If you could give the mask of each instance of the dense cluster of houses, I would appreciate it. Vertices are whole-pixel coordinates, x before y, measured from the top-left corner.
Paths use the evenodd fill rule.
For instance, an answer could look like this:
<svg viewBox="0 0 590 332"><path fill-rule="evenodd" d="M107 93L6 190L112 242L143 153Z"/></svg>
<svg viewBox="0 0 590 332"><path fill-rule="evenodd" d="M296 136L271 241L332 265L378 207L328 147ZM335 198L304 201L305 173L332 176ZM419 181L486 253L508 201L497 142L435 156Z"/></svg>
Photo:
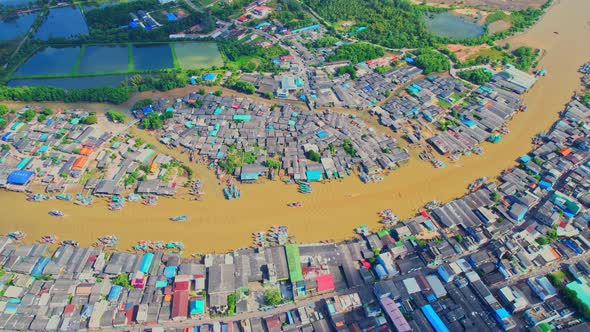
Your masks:
<svg viewBox="0 0 590 332"><path fill-rule="evenodd" d="M180 146L212 161L226 159L233 146L238 151L255 154L256 159L253 164L236 169L236 176L249 180L254 180L259 176L269 174L264 162L270 157L280 156L281 171L297 180L306 180L315 181L346 176L347 172L359 165L368 173L374 173L382 169L392 169L409 158L408 153L399 147L396 140L378 133L373 129L368 127L364 121L348 115L326 111L317 113L299 109L289 104L284 104L273 110L268 105L243 98L222 97L192 93L175 104L173 120L164 127L161 133L161 142L173 146ZM317 153L320 158L314 162L308 159L310 151ZM200 105L194 108L185 105Z"/></svg>
<svg viewBox="0 0 590 332"><path fill-rule="evenodd" d="M102 196L121 195L127 190L141 194L150 194L170 196L176 194L173 182L165 176L169 169L160 166L170 164L172 158L164 154L158 154L150 145L124 135L124 125L103 122L106 126L99 124L85 124L85 119L91 116L87 111L67 110L49 116L46 120L25 122L17 115L4 132L0 140L10 148L0 151L0 187L13 191L25 191L32 185L44 186L46 194L59 194L67 190L69 185L79 185L95 195ZM139 169L142 165L149 167L149 171L141 173L147 176L138 182L134 181L126 185L125 181L131 176L139 180ZM31 109L25 108L16 113L23 114ZM115 134L110 130L120 130Z"/></svg>
<svg viewBox="0 0 590 332"><path fill-rule="evenodd" d="M393 223L376 234L360 230L361 238L333 244L290 244L265 248L241 249L222 254L209 254L199 258L184 258L175 253L155 252L106 252L99 248L82 248L63 244L52 252L44 244L27 244L0 236L0 326L9 330L69 330L124 327L157 330L167 326L181 327L196 326L202 331L316 331L390 329L401 331L460 331L474 329L485 331L510 330L523 327L544 330L585 331L588 325L568 300L560 295L558 287L567 287L584 303L590 296L590 245L589 220L588 122L590 109L573 99L549 132L540 136L534 149L520 159L520 165L503 173L498 184L490 183L458 199L422 212L413 218ZM283 307L268 304L265 293L275 289L284 302L296 304ZM567 271L567 283L556 285L545 274L561 270L564 265Z"/></svg>

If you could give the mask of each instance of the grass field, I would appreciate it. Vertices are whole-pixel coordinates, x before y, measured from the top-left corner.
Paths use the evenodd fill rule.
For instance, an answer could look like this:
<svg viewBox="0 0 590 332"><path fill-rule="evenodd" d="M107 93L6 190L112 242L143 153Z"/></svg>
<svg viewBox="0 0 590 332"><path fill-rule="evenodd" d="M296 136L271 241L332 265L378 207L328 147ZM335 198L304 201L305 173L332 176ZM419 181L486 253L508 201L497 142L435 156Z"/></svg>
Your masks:
<svg viewBox="0 0 590 332"><path fill-rule="evenodd" d="M208 68L214 66L223 66L223 60L216 44L211 42L194 42L192 43L174 43L174 53L181 69L195 69Z"/></svg>

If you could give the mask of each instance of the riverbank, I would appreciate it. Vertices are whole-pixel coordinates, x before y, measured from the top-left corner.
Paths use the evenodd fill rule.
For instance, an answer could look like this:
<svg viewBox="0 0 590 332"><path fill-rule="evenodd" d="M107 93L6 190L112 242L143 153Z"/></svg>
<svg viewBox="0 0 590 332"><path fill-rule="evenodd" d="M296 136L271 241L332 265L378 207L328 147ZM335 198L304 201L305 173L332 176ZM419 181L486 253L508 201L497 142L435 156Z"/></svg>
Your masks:
<svg viewBox="0 0 590 332"><path fill-rule="evenodd" d="M36 239L45 234L54 233L62 239L74 238L82 244L92 244L98 236L115 233L120 239L120 248L128 248L138 240L175 240L184 242L187 253L219 251L250 245L250 233L280 224L289 226L289 231L299 242L315 242L325 239L343 239L351 236L353 227L366 223L373 228L379 228L377 212L389 207L402 218L410 217L426 202L436 199L444 202L464 194L469 183L482 176L495 177L504 169L514 165L516 159L530 150L532 137L537 133L548 129L579 85L578 66L590 58L590 45L580 42L577 36L590 34L589 15L590 3L582 0L561 1L553 6L538 24L525 33L507 40L512 46L523 45L546 49L546 53L539 66L547 70L548 76L540 80L524 97L524 103L529 106L528 112L517 114L509 124L510 133L498 144L484 144L485 155L465 157L443 169L434 169L429 163L418 160L415 151L410 151L413 157L410 164L395 171L380 183L362 184L357 177L349 177L341 181L314 185L314 194L302 196L294 187L278 182L270 182L260 185L242 185L242 199L228 202L223 198L213 174L203 166L195 165L196 177L204 180L205 200L161 199L157 207L129 204L122 211L109 212L99 204L93 208L85 208L62 202L51 201L33 205L25 200L23 195L0 191L0 205L11 208L5 211L0 221L0 234L19 228L28 233L29 239ZM186 213L192 218L184 223L170 223L168 217ZM54 208L64 211L66 217L59 220L47 216L47 211ZM285 203L298 200L304 203L303 208L289 208ZM101 104L80 104L80 108L100 109ZM148 138L148 132L138 131L144 137ZM104 109L115 108L110 105L104 105ZM162 150L174 154L175 150Z"/></svg>

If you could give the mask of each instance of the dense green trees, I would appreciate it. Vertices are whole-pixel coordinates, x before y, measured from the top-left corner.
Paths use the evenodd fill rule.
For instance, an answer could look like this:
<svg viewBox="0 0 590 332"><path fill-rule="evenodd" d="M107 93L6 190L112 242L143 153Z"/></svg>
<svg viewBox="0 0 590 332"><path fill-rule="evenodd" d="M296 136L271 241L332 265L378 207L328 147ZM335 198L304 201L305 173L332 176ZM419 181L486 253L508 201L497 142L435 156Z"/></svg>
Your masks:
<svg viewBox="0 0 590 332"><path fill-rule="evenodd" d="M308 150L306 153L306 157L310 160L315 162L319 162L321 158L321 155L317 152L312 150Z"/></svg>
<svg viewBox="0 0 590 332"><path fill-rule="evenodd" d="M493 75L490 71L487 70L482 68L478 68L478 69L467 70L459 72L458 71L458 76L461 78L478 85L482 85L488 82L489 82Z"/></svg>
<svg viewBox="0 0 590 332"><path fill-rule="evenodd" d="M516 55L516 60L514 64L516 68L524 71L528 71L532 65L536 58L537 53L530 47L523 46L516 49L512 52L515 57Z"/></svg>
<svg viewBox="0 0 590 332"><path fill-rule="evenodd" d="M129 99L129 89L125 87L105 87L81 89L74 89L68 90L52 87L12 87L0 86L0 100L28 101L53 101L76 102L107 102L117 104L123 103Z"/></svg>
<svg viewBox="0 0 590 332"><path fill-rule="evenodd" d="M281 304L282 302L282 298L280 292L278 288L273 287L268 289L264 291L264 300L267 305L276 306Z"/></svg>
<svg viewBox="0 0 590 332"><path fill-rule="evenodd" d="M96 124L98 121L97 117L94 115L89 115L89 116L83 119L83 123L89 125Z"/></svg>
<svg viewBox="0 0 590 332"><path fill-rule="evenodd" d="M415 63L417 67L422 68L425 74L429 74L433 72L440 72L445 71L450 69L450 62L447 56L444 55L431 49L421 49L418 56L415 59Z"/></svg>
<svg viewBox="0 0 590 332"><path fill-rule="evenodd" d="M107 117L112 121L118 123L125 123L126 119L125 115L122 113L117 111L111 110L110 110L106 112Z"/></svg>
<svg viewBox="0 0 590 332"><path fill-rule="evenodd" d="M265 163L266 167L267 167L271 169L279 169L281 165L281 162L277 160L271 159L266 159Z"/></svg>
<svg viewBox="0 0 590 332"><path fill-rule="evenodd" d="M305 2L321 16L331 22L336 22L344 20L353 20L357 22L357 26L366 26L365 30L355 35L359 38L381 45L394 48L431 46L435 38L427 32L422 19L423 14L421 8L412 4L407 0L368 0L364 1L346 0L305 0Z"/></svg>
<svg viewBox="0 0 590 332"><path fill-rule="evenodd" d="M149 114L149 115L142 119L141 124L144 129L159 129L163 127L164 123L164 117L156 112L153 112Z"/></svg>
<svg viewBox="0 0 590 332"><path fill-rule="evenodd" d="M337 76L341 76L345 74L349 74L352 80L357 78L357 73L355 67L351 65L345 65L347 66L342 66L337 68L336 70L336 74Z"/></svg>
<svg viewBox="0 0 590 332"><path fill-rule="evenodd" d="M256 87L252 83L240 80L228 80L225 85L229 88L237 91L240 92L248 94L254 94L256 91Z"/></svg>
<svg viewBox="0 0 590 332"><path fill-rule="evenodd" d="M384 56L385 52L381 47L363 43L355 43L343 45L336 49L333 55L329 56L328 61L350 60L354 64L364 61Z"/></svg>

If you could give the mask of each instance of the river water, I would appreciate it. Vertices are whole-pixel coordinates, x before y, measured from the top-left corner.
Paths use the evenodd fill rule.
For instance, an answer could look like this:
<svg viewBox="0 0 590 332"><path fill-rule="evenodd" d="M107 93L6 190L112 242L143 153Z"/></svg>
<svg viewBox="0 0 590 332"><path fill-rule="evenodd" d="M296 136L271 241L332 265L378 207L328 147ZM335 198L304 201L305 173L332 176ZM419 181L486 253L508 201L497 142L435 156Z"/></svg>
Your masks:
<svg viewBox="0 0 590 332"><path fill-rule="evenodd" d="M355 177L324 184L313 184L314 192L305 196L298 194L295 187L278 182L241 186L242 198L232 201L225 200L214 176L202 166L194 166L198 177L205 181L206 198L202 201L190 201L182 198L162 199L156 207L146 207L138 203L128 203L122 211L107 211L105 202L100 202L91 208L79 207L72 204L53 200L41 203L30 203L20 194L0 192L0 205L3 209L0 219L0 233L21 229L28 233L28 240L32 241L45 234L55 233L62 239L75 239L84 244L92 243L100 235L115 234L121 238L120 248L128 248L138 240L178 240L184 242L187 253L220 251L249 245L252 232L266 229L272 225L282 224L289 226L289 231L299 242L306 242L351 237L353 227L366 223L373 228L379 228L377 211L390 207L402 218L409 217L428 201L435 199L447 201L464 194L469 183L482 176L495 177L504 169L515 165L515 159L530 150L531 136L549 128L579 85L578 65L590 59L590 44L583 41L590 35L590 0L563 0L557 4L529 31L508 41L513 45L527 45L547 50L540 66L548 71L548 76L539 80L535 86L524 98L530 110L515 115L509 126L511 132L498 144L484 144L485 154L465 157L443 169L435 169L429 164L414 158L408 164L393 172L381 183L363 184ZM180 214L190 215L190 219L182 224L169 222L168 217ZM52 209L60 209L67 215L63 219L51 218L46 213ZM291 209L285 205L291 201L303 201L304 207ZM156 140L142 131L134 130L151 142ZM186 156L170 150L171 154L186 160Z"/></svg>

